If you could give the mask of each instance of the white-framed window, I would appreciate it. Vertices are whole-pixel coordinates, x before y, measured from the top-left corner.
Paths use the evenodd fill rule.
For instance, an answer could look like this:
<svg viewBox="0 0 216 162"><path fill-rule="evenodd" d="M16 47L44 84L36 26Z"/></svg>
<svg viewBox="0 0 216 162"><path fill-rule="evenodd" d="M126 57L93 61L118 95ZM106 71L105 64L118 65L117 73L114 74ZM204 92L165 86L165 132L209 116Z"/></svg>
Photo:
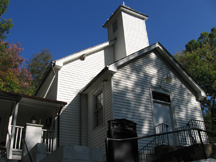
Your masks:
<svg viewBox="0 0 216 162"><path fill-rule="evenodd" d="M103 92L102 90L100 91L94 95L94 126L96 127L102 124L103 124L103 117L104 101Z"/></svg>

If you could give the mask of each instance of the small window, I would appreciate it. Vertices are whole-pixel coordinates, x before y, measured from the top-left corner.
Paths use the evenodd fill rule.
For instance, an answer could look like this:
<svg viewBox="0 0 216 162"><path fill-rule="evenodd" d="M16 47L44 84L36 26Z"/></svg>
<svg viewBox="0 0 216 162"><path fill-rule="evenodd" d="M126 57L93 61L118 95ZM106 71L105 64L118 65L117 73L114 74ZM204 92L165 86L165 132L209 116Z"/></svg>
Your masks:
<svg viewBox="0 0 216 162"><path fill-rule="evenodd" d="M152 93L153 99L162 101L166 102L170 102L170 96L167 94L162 93L153 91Z"/></svg>
<svg viewBox="0 0 216 162"><path fill-rule="evenodd" d="M112 28L113 26L113 34L118 28L117 20L113 23Z"/></svg>
<svg viewBox="0 0 216 162"><path fill-rule="evenodd" d="M96 127L102 124L103 122L103 93L102 91L100 92L97 94L96 94L94 98L95 98L94 101L95 99L94 108L94 121L95 125L94 123L95 127Z"/></svg>

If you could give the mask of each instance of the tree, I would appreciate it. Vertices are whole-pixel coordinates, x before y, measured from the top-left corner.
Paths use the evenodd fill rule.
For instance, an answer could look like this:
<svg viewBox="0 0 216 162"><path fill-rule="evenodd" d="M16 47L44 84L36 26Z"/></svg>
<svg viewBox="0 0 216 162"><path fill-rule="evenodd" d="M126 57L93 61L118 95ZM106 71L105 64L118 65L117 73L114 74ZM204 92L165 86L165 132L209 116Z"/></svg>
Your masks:
<svg viewBox="0 0 216 162"><path fill-rule="evenodd" d="M52 60L51 51L48 49L44 48L44 50L43 48L39 54L35 53L32 56L28 62L27 60L27 69L31 72L32 76L32 85L35 89L37 87L40 82L41 78L42 80L43 75L45 72L48 66Z"/></svg>
<svg viewBox="0 0 216 162"><path fill-rule="evenodd" d="M0 40L2 40L6 38L5 34L9 34L10 33L10 29L13 27L12 20L13 19L2 19L2 17L7 10L7 8L9 4L9 0L1 0L0 3Z"/></svg>
<svg viewBox="0 0 216 162"><path fill-rule="evenodd" d="M186 45L186 49L178 53L174 56L179 62L189 73L194 79L202 88L206 93L207 97L200 101L204 116L204 120L209 120L215 123L216 123L216 106L215 102L216 98L216 28L212 28L210 33L206 32L202 32L197 40L192 39L194 40L189 41Z"/></svg>
<svg viewBox="0 0 216 162"><path fill-rule="evenodd" d="M29 71L25 68L23 67L23 63L25 60L21 55L21 51L23 50L20 43L14 44L10 44L7 42L0 41L0 46L3 47L0 52L0 90L17 93L30 95L33 92L30 84L32 79L31 80L31 75Z"/></svg>

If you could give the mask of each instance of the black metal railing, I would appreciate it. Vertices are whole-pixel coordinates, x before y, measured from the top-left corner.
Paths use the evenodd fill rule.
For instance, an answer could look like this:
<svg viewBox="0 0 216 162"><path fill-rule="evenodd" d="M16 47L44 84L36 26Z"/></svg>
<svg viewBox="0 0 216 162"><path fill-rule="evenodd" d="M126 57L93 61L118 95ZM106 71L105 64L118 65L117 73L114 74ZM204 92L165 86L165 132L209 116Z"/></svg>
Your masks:
<svg viewBox="0 0 216 162"><path fill-rule="evenodd" d="M140 149L139 153L140 153L139 161L142 161L149 162L153 160L155 160L156 156L155 158L155 147L159 145L169 145L169 138L167 134L164 135L156 136L154 139L141 149ZM168 132L168 128L169 126L163 123L160 124L156 126L155 125L156 134Z"/></svg>
<svg viewBox="0 0 216 162"><path fill-rule="evenodd" d="M145 146L141 149L139 151L139 161L151 162L152 161L156 159L155 154L155 149L154 149L157 145L157 138L159 137L157 137L155 138Z"/></svg>
<svg viewBox="0 0 216 162"><path fill-rule="evenodd" d="M169 145L169 138L167 134L166 135L158 136L158 138L156 140L156 145ZM156 133L163 133L168 132L168 127L170 127L166 124L162 123L156 126L155 127Z"/></svg>
<svg viewBox="0 0 216 162"><path fill-rule="evenodd" d="M202 132L201 133L202 139L204 143L212 143L212 144L216 143L216 137L213 135L209 133L206 133L209 132L211 132L216 133L216 125L214 123L206 121L194 120L190 120L187 124L188 127L191 128L196 128L208 131L206 132ZM197 131L193 131L191 132L193 137L195 137L199 134L198 133Z"/></svg>
<svg viewBox="0 0 216 162"><path fill-rule="evenodd" d="M186 130L190 127L186 126L181 126L183 127L179 127L175 128L175 130L179 130L181 131L177 133L178 143L179 146L187 146L191 145L196 144L196 140L194 138L191 133L191 131Z"/></svg>
<svg viewBox="0 0 216 162"><path fill-rule="evenodd" d="M211 132L197 128L189 128L183 129L184 128L177 130L169 132L161 133L154 134L152 135L137 137L130 138L120 139L107 138L106 141L106 146L108 149L109 145L110 140L111 141L120 142L133 140L137 140L150 138L154 138L154 140L153 140L148 144L149 148L145 150L142 148L139 152L139 162L150 162L158 158L153 154L151 154L155 152L150 152L152 149L154 144L155 147L157 145L156 142L157 137L167 135L174 134L178 135L179 134L185 134L181 132L191 132L195 131L197 132L197 136L193 139L194 141L195 142L191 142L191 145L197 144L201 144L201 150L205 159L207 158L205 152L204 147L204 143L202 138L201 133L207 133L208 135L215 136L216 138L216 133ZM190 137L190 135L186 135L188 136L189 139ZM151 142L155 140L155 144L154 142Z"/></svg>

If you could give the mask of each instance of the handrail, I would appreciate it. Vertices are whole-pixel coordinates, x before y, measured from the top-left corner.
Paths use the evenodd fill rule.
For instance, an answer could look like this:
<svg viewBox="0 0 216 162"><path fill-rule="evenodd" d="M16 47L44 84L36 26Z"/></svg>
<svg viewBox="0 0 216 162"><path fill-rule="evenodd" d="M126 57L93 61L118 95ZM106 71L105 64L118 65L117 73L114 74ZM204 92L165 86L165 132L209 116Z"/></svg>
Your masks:
<svg viewBox="0 0 216 162"><path fill-rule="evenodd" d="M216 138L216 133L210 132L202 129L196 128L187 128L185 129L178 130L167 132L154 134L150 135L135 137L121 139L111 138L106 138L105 140L106 146L106 150L109 150L110 146L110 141L119 142L135 140L150 138L155 137L154 140L158 138L157 137L163 136L165 135L177 133L178 134L179 132L188 131L188 132L193 131L198 131L198 133L195 137L195 140L199 140L198 143L201 143L201 148L203 153L203 157L206 159L207 157L205 151L204 144L202 139L201 132L209 133L215 136ZM144 161L154 160L155 158L155 154L153 153L152 155L152 150L150 149L146 149L146 154L144 149L143 151L143 148L139 150L139 155L141 159L145 159ZM195 143L191 144L194 145Z"/></svg>
<svg viewBox="0 0 216 162"><path fill-rule="evenodd" d="M106 138L107 141L114 141L118 142L125 141L136 140L140 139L153 137L158 136L169 134L177 133L183 131L188 131L193 130L202 131L208 133L214 134L216 137L216 133L211 132L197 128L187 128L189 129L184 129L180 130L172 131L164 133L159 133L145 136L135 137L120 139L110 138Z"/></svg>

